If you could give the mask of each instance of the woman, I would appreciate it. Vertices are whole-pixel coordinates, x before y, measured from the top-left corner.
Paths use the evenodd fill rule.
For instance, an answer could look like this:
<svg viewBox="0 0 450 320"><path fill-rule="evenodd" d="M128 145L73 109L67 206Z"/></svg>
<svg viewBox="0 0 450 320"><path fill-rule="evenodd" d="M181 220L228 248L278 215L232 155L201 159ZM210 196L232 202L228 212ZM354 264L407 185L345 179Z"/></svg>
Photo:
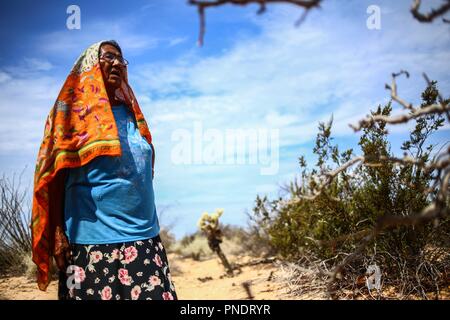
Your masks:
<svg viewBox="0 0 450 320"><path fill-rule="evenodd" d="M50 264L53 255L60 271L58 299L177 299L171 278L166 253L159 237L159 224L155 206L152 181L154 164L154 151L151 135L143 115L127 80L127 61L123 58L121 49L115 41L103 41L90 46L78 59L67 79L47 119L43 141L40 147L35 173L32 222L33 260L37 264L39 289L45 290L50 280Z"/></svg>

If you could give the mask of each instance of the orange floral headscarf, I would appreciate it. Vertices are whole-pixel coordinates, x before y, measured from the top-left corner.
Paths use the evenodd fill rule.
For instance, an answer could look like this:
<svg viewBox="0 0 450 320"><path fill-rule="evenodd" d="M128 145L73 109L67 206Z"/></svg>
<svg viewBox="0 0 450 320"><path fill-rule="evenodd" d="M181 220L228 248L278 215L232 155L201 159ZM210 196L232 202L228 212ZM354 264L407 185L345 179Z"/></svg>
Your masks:
<svg viewBox="0 0 450 320"><path fill-rule="evenodd" d="M31 227L32 231L32 258L37 267L38 287L45 291L50 281L50 263L52 256L57 255L67 248L68 244L63 232L64 210L64 168L72 168L82 166L98 156L121 156L121 151L118 132L106 90L99 62L99 51L103 41L94 44L81 54L68 76L46 121L43 140L38 154L34 178L34 183ZM116 93L128 106L135 116L138 128L141 134L153 148L151 135L141 110L125 76L122 86Z"/></svg>

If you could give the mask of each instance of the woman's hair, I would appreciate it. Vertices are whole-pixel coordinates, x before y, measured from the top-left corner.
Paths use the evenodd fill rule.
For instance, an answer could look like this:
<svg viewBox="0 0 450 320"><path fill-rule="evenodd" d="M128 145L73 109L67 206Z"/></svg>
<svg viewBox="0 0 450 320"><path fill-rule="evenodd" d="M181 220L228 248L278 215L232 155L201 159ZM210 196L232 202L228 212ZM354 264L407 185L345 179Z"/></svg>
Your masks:
<svg viewBox="0 0 450 320"><path fill-rule="evenodd" d="M113 46L118 49L122 56L122 52L121 48L118 43L114 40L107 40L109 41L105 41L101 43L100 48L103 45L108 44Z"/></svg>

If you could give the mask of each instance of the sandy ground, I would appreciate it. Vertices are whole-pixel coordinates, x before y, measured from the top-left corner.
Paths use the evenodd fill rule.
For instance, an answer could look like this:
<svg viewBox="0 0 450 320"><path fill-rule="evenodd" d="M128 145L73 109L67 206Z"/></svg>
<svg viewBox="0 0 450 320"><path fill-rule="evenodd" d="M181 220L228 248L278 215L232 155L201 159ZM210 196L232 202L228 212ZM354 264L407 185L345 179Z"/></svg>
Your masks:
<svg viewBox="0 0 450 320"><path fill-rule="evenodd" d="M183 258L174 254L169 254L168 257L173 279L179 299L184 300L190 299L195 300L236 300L249 299L249 295L256 300L275 300L280 299L284 300L297 299L325 299L324 292L312 291L296 297L288 295L286 286L278 280L281 270L273 263L265 263L242 267L240 272L231 277L226 276L225 270L218 258L196 261L191 258ZM0 278L0 299L15 300L57 300L57 279L51 282L46 292L40 291L33 279L23 277L8 277ZM255 260L254 258L246 257L229 256L230 262L242 264ZM383 296L388 299L398 299L402 297L396 296L394 288L384 288ZM439 298L445 300L450 300L450 286L441 289L441 294ZM429 293L428 299L435 299L434 293ZM243 287L244 283L248 284L250 293ZM364 299L364 295L357 298Z"/></svg>
<svg viewBox="0 0 450 320"><path fill-rule="evenodd" d="M214 300L218 299L229 300L249 299L249 296L242 283L249 283L250 295L257 300L280 299L293 299L285 293L285 289L279 282L275 281L278 271L275 265L271 263L260 264L251 266L245 266L241 268L242 272L232 277L225 276L224 268L220 263L219 259L215 258L202 261L196 261L190 258L182 258L171 253L168 258L174 282L179 299L192 299L196 300L209 299ZM0 279L0 299L18 300L50 300L57 299L57 281L52 281L45 293L38 289L34 281L25 277L9 277ZM249 257L233 257L230 262L238 262L242 264L252 259Z"/></svg>

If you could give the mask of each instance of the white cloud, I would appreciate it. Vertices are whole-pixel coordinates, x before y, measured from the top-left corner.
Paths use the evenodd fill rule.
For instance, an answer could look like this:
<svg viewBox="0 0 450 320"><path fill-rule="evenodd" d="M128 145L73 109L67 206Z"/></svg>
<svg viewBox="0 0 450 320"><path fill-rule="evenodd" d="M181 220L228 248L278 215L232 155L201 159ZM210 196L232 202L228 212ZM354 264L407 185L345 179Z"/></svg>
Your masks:
<svg viewBox="0 0 450 320"><path fill-rule="evenodd" d="M41 50L46 53L51 53L58 54L70 52L80 53L87 47L92 44L101 40L115 40L126 49L126 54L134 55L140 53L144 50L155 49L161 40L157 37L139 33L133 30L133 23L132 19L128 17L124 17L123 19L114 21L98 21L90 23L84 23L80 30L68 30L56 31L45 34L40 37L37 42Z"/></svg>
<svg viewBox="0 0 450 320"><path fill-rule="evenodd" d="M188 40L188 37L175 37L177 38L169 39L168 43L169 41L169 47L171 47L184 43Z"/></svg>
<svg viewBox="0 0 450 320"><path fill-rule="evenodd" d="M297 115L293 114L287 114L281 115L276 111L270 111L265 117L265 121L272 127L280 128L288 126L298 121L299 121L299 117Z"/></svg>
<svg viewBox="0 0 450 320"><path fill-rule="evenodd" d="M33 58L25 58L24 60L26 64L27 65L25 66L34 71L47 71L53 68L53 66L49 61L41 59Z"/></svg>
<svg viewBox="0 0 450 320"><path fill-rule="evenodd" d="M239 37L235 44L217 54L203 54L202 49L189 51L175 60L159 61L136 68L131 77L137 85L137 92L151 98L142 105L151 125L158 150L156 167L160 178L156 182L165 201L176 198L182 207L191 208L202 206L222 205L226 207L250 207L257 192L274 192L274 187L291 179L298 168L297 157L304 153L312 162L310 146L317 133L318 121L329 121L332 114L334 118L333 136L354 138L355 134L348 124L355 123L380 104L385 105L389 100L389 93L383 85L390 80L390 74L404 68L411 72L411 79L398 79L399 92L405 99L417 103L425 83L420 74L426 70L430 77L438 80L443 93L450 90L450 82L447 71L450 54L449 45L450 35L446 26L417 24L410 16L407 8L394 8L397 4L386 3L382 6L383 22L381 31L368 31L365 24L366 10L362 10L358 19L354 9L326 2L322 11L310 15L304 24L298 28L292 27L299 14L297 10L274 9L263 16L249 18L261 29L255 36ZM280 172L276 176L261 178L256 166L174 166L169 159L173 144L170 140L171 133L178 128L191 128L195 121L202 121L205 127L218 129L222 132L228 128L280 128L280 148L287 150L280 154ZM223 195L217 198L205 193L211 186ZM175 185L189 184L189 191L181 195ZM408 125L390 130L397 133L409 130ZM347 20L344 11L356 18ZM188 211L187 216L196 216L196 211ZM232 181L221 181L226 176Z"/></svg>
<svg viewBox="0 0 450 320"><path fill-rule="evenodd" d="M293 145L310 140L315 136L318 121L327 121L333 112L335 121L335 135L350 135L354 133L347 125L366 115L370 109L388 101L389 92L384 89L384 84L390 81L390 74L401 69L408 69L413 77L407 81L399 80L399 92L407 99L417 101L425 84L421 76L422 71L427 70L432 78L438 79L443 90L450 88L450 82L443 68L450 61L449 36L446 27L417 25L406 10L401 13L384 5L384 31L369 31L358 19L342 20L331 5L327 10L311 18L298 29L292 26L298 14L286 9L274 10L263 19L254 20L262 30L260 35L241 39L222 54L205 57L199 52L191 51L175 61L158 62L142 66L133 77L141 92L152 95L151 112L155 119L171 119L170 123L157 123L161 126L178 127L193 119L202 119L212 127L223 128L232 126L269 127L278 127L282 129L281 145ZM427 50L416 50L419 45Z"/></svg>
<svg viewBox="0 0 450 320"><path fill-rule="evenodd" d="M11 77L8 73L1 71L0 72L0 84L8 81L12 78Z"/></svg>
<svg viewBox="0 0 450 320"><path fill-rule="evenodd" d="M16 64L12 65L8 65L2 66L6 72L0 71L2 74L6 75L8 80L15 78L19 78L23 79L30 78L37 78L42 76L45 72L53 69L54 67L52 63L46 59L25 57L19 60ZM0 78L0 83L2 82Z"/></svg>
<svg viewBox="0 0 450 320"><path fill-rule="evenodd" d="M44 123L47 115L60 89L61 84L59 78L48 76L42 76L36 77L28 73L11 75L7 82L0 82L0 113L2 116L0 130L0 154L4 155L12 153L26 154L34 158L37 153L39 145L43 135Z"/></svg>

